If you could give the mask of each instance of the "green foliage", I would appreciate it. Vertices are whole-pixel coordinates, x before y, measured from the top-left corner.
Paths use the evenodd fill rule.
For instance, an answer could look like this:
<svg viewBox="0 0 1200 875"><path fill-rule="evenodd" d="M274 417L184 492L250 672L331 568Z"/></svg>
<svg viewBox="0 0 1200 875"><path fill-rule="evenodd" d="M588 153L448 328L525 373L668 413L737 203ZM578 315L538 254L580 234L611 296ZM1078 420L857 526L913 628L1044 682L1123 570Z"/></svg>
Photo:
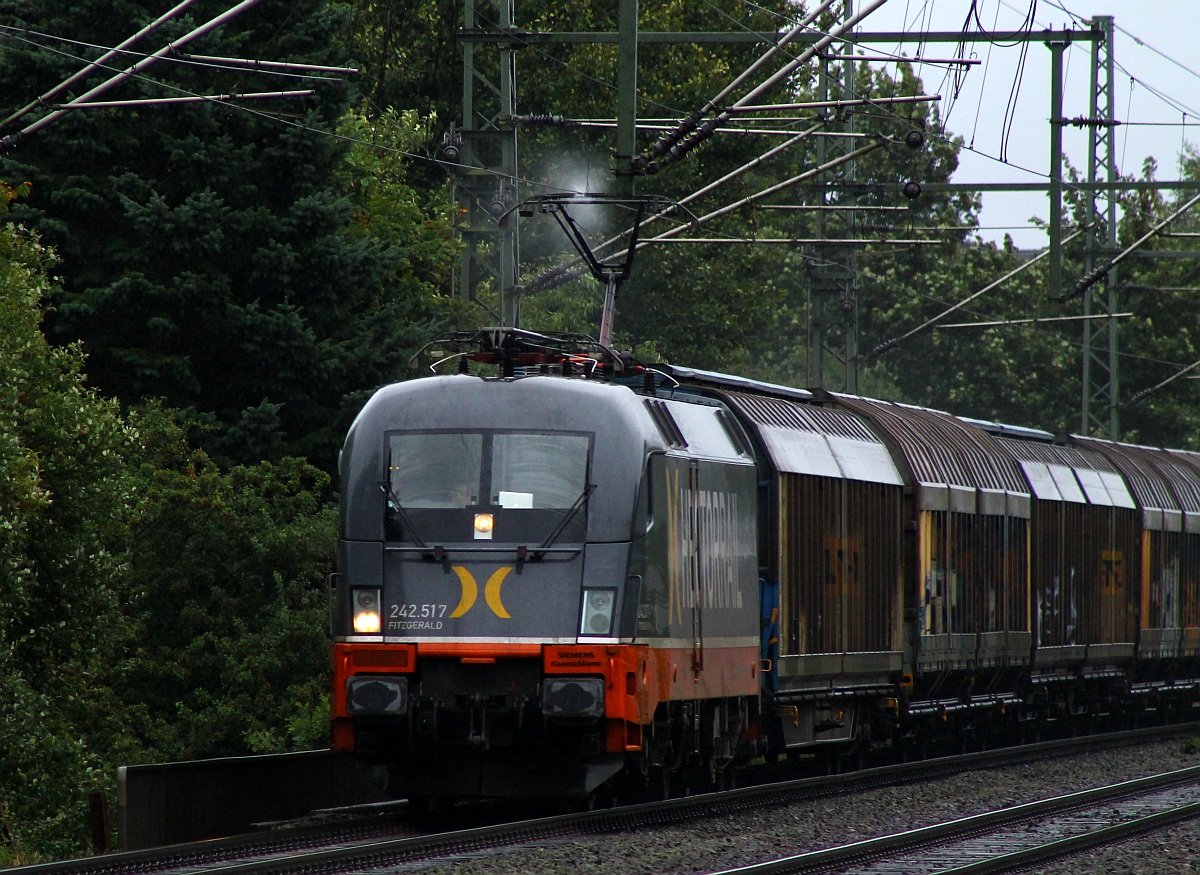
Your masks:
<svg viewBox="0 0 1200 875"><path fill-rule="evenodd" d="M949 325L1060 315L1045 292L1045 264L1039 263L937 322L937 327L920 330L891 349L875 354L876 347L893 338L901 339L1014 269L1020 263L1016 253L984 242L919 250L902 256L882 255L864 259L863 286L880 304L863 319L863 351L870 375L883 376L896 388L893 398L939 407L959 414L1060 431L1075 427L1080 389L1077 371L1077 347L1065 333L1032 326L945 327Z"/></svg>
<svg viewBox="0 0 1200 875"><path fill-rule="evenodd" d="M350 27L344 32L348 54L363 71L364 91L372 116L393 107L411 107L426 117L445 116L447 83L461 82L461 49L456 40L456 32L462 20L462 0L349 0L351 15Z"/></svg>
<svg viewBox="0 0 1200 875"><path fill-rule="evenodd" d="M445 220L398 206L384 209L388 186L363 191L347 164L348 142L332 134L351 97L345 84L304 82L317 96L234 106L207 104L75 112L34 135L0 163L0 176L33 181L32 195L13 212L59 251L62 286L53 290L47 329L56 341L84 341L92 384L130 405L149 397L194 413L196 439L223 465L300 455L332 471L337 446L365 391L403 374L407 359L441 316L435 299L453 254L441 230ZM346 7L328 0L264 0L190 47L206 54L332 64L344 61L338 49L348 21ZM163 10L151 0L82 4L60 0L0 0L0 18L60 36L113 45ZM124 98L294 87L292 80L164 62L152 68L153 75L120 86ZM0 49L0 114L22 105L75 68L68 58L7 40ZM228 6L211 0L199 4L154 34L157 41L178 37ZM363 218L382 208L387 219L371 220L380 233L363 233ZM358 149L359 170L374 171Z"/></svg>
<svg viewBox="0 0 1200 875"><path fill-rule="evenodd" d="M136 596L136 646L119 671L118 694L139 712L139 741L158 758L181 759L309 748L323 744L328 727L318 725L313 715L328 711L324 700L327 659L325 577L332 564L336 529L332 511L319 501L327 486L326 476L297 458L221 472L202 452L190 451L166 411L152 409L135 416L139 429L158 435L143 464L141 513L131 543L130 585Z"/></svg>
<svg viewBox="0 0 1200 875"><path fill-rule="evenodd" d="M108 783L102 768L117 742L107 732L119 721L103 688L105 671L124 647L129 628L120 615L124 546L134 496L124 468L136 437L109 403L84 385L79 349L50 347L39 330L41 297L49 287L47 273L55 261L33 236L11 225L0 225L0 601L5 607L0 624L0 800L4 804L12 854L16 860L60 855L80 846L84 831L84 799L78 790ZM0 221L11 199L28 188L0 185Z"/></svg>
<svg viewBox="0 0 1200 875"><path fill-rule="evenodd" d="M54 288L47 275L56 261L32 235L13 225L0 225L0 602L6 607L0 622L0 864L77 855L85 849L88 790L113 792L119 764L317 747L326 743L327 645L324 576L332 566L336 522L321 496L328 490L327 476L298 458L222 471L202 452L189 448L180 416L154 404L128 417L86 385L80 348L52 346L40 332L41 298ZM0 215L19 190L0 184Z"/></svg>
<svg viewBox="0 0 1200 875"><path fill-rule="evenodd" d="M78 786L92 786L104 780L78 731L61 713L60 702L32 686L23 676L20 665L7 649L0 648L0 707L4 715L0 722L0 799L4 804L4 819L0 834L0 865L25 865L46 859L76 855L83 845L86 804Z"/></svg>
<svg viewBox="0 0 1200 875"><path fill-rule="evenodd" d="M451 268L455 264L460 248L455 236L453 193L445 182L419 191L410 183L411 154L432 136L436 117L422 119L415 110L397 111L390 107L374 115L351 108L342 118L337 132L354 142L338 175L342 189L352 198L354 231L391 255L393 274L383 294L396 301L410 299L423 301L426 317L440 323L464 321L470 317L459 302L440 293L449 285Z"/></svg>

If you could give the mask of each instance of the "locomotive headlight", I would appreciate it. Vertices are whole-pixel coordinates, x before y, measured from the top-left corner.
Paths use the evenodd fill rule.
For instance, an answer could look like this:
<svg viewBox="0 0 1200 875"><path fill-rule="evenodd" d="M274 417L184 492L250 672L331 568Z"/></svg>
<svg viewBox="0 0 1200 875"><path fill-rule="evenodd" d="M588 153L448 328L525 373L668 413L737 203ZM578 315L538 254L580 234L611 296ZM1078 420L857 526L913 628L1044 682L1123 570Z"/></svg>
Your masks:
<svg viewBox="0 0 1200 875"><path fill-rule="evenodd" d="M378 634L381 630L380 593L379 589L371 589L364 588L351 590L354 631L359 634Z"/></svg>
<svg viewBox="0 0 1200 875"><path fill-rule="evenodd" d="M543 685L542 707L543 713L549 716L586 717L603 717L605 713L604 690L604 682L603 678L579 677L547 678Z"/></svg>
<svg viewBox="0 0 1200 875"><path fill-rule="evenodd" d="M475 539L491 539L494 525L494 516L490 513L478 513L474 515L474 535Z"/></svg>
<svg viewBox="0 0 1200 875"><path fill-rule="evenodd" d="M403 714L407 711L408 680L404 676L382 675L356 675L346 680L346 698L347 712L351 714L392 715Z"/></svg>
<svg viewBox="0 0 1200 875"><path fill-rule="evenodd" d="M605 589L584 589L583 594L583 603L581 611L579 634L583 636L599 636L603 637L611 635L613 613L615 602L615 590L607 588Z"/></svg>

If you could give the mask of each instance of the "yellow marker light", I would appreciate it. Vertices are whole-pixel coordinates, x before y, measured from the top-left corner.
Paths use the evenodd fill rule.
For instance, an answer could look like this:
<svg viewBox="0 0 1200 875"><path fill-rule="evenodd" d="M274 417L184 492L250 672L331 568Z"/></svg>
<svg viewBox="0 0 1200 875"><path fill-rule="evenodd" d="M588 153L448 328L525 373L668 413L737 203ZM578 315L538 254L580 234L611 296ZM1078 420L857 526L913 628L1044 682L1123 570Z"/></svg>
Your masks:
<svg viewBox="0 0 1200 875"><path fill-rule="evenodd" d="M478 513L474 515L474 530L476 539L491 539L494 525L494 518L492 513Z"/></svg>

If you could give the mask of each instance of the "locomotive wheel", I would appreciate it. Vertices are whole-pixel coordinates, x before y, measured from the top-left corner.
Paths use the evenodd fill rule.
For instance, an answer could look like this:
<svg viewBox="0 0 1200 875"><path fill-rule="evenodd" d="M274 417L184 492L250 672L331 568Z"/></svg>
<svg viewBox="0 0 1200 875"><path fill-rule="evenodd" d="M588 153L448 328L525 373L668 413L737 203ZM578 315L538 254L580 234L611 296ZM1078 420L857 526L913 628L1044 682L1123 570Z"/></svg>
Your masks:
<svg viewBox="0 0 1200 875"><path fill-rule="evenodd" d="M651 799L655 801L664 801L672 798L672 777L670 769L665 766L654 766L651 770L649 778Z"/></svg>
<svg viewBox="0 0 1200 875"><path fill-rule="evenodd" d="M717 780L717 789L723 791L729 791L737 788L737 770L732 762L718 773Z"/></svg>

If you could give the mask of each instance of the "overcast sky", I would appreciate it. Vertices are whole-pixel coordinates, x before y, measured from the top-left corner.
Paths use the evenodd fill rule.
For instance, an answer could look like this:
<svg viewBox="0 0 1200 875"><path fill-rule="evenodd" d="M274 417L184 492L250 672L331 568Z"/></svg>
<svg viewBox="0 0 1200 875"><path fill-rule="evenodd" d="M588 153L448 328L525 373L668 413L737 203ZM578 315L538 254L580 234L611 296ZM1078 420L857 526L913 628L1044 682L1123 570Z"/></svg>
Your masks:
<svg viewBox="0 0 1200 875"><path fill-rule="evenodd" d="M1114 43L1116 118L1123 123L1115 132L1118 172L1140 175L1144 159L1152 154L1158 161L1157 179L1178 179L1178 158L1184 140L1200 143L1200 5L1194 0L1046 0L976 0L979 18L989 30L1017 30L1025 21L1031 5L1036 5L1034 29L1086 29L1085 20L1097 15L1113 15L1116 32ZM972 149L963 151L955 182L1035 182L1047 179L1050 163L1051 51L1037 40L1023 52L1020 45L974 44L974 57L981 62L969 69L955 99L953 80L943 66L921 65L919 71L928 91L942 94L941 110L951 132L961 136ZM1047 242L1044 234L1029 223L1030 217L1049 218L1049 199L1042 193L984 193L981 221L985 239L999 240L1008 232L1020 248L1040 248ZM890 0L863 21L860 31L962 31L971 4L970 0ZM1089 115L1090 42L1073 43L1064 54L1064 117L1072 118ZM1064 134L1065 157L1084 174L1087 166L1087 130L1068 126ZM876 50L935 58L953 57L956 46L944 43L920 47L915 43L901 46L878 45Z"/></svg>

